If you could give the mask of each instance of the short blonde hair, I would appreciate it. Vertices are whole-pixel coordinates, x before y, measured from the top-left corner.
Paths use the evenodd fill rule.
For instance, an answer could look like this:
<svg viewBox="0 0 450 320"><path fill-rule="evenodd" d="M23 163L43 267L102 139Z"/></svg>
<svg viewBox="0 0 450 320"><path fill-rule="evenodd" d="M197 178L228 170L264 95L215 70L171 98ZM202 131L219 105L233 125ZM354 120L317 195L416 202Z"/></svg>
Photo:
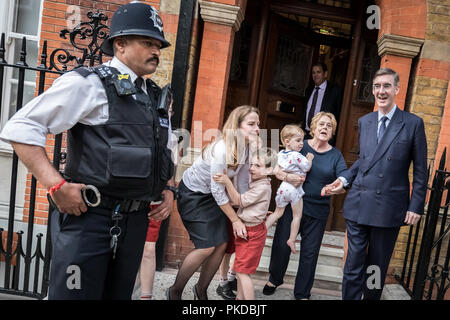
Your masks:
<svg viewBox="0 0 450 320"><path fill-rule="evenodd" d="M331 113L322 111L318 113L312 118L310 128L310 134L313 138L314 136L314 132L317 127L317 125L319 121L322 116L326 116L330 118L332 125L332 135L334 136L336 132L337 124L337 122L334 115Z"/></svg>
<svg viewBox="0 0 450 320"><path fill-rule="evenodd" d="M299 125L295 124L289 124L284 126L280 134L280 138L282 143L284 147L286 147L285 142L285 140L289 139L296 135L297 134L301 134L304 138L304 132Z"/></svg>

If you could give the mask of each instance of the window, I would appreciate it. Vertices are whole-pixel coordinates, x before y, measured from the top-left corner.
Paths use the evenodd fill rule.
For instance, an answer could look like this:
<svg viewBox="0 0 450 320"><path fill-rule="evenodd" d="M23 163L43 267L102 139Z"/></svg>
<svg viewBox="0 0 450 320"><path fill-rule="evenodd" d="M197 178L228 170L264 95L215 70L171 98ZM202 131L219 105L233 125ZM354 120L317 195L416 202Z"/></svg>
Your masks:
<svg viewBox="0 0 450 320"><path fill-rule="evenodd" d="M20 59L20 55L23 37L27 38L26 49L27 54L26 59L27 64L32 67L37 66L39 53L38 49L39 45L40 25L43 0L2 0L0 4L0 33L5 33L6 46L5 59L9 64L16 64ZM10 117L15 113L17 106L17 94L19 71L17 68L6 67L4 75L2 93L3 91L3 97L0 124L0 130ZM30 101L35 96L36 80L37 72L26 70L25 75L23 105Z"/></svg>

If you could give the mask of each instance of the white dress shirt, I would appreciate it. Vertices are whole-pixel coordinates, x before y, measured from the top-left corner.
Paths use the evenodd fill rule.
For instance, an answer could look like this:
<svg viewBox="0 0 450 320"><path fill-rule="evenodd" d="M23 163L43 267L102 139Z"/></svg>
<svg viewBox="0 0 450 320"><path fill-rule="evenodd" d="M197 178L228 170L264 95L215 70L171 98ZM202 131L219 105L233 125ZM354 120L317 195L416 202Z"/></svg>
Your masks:
<svg viewBox="0 0 450 320"><path fill-rule="evenodd" d="M378 123L377 132L378 134L381 124L381 118L386 115L387 119L385 122L385 124L386 128L387 128L397 108L397 107L395 104L394 106L391 111L390 111L386 114L384 114L378 110Z"/></svg>
<svg viewBox="0 0 450 320"><path fill-rule="evenodd" d="M0 135L0 140L9 141L45 147L47 134L59 134L71 128L78 122L87 125L99 125L107 122L109 115L108 103L106 93L100 79L96 74L92 74L85 78L76 72L69 72L56 79L51 87L43 93L32 100L22 108L7 122ZM104 65L117 68L122 74L129 74L133 84L137 77L135 73L118 59L115 57ZM144 80L142 88L146 93L146 84Z"/></svg>
<svg viewBox="0 0 450 320"><path fill-rule="evenodd" d="M224 140L218 140L215 144L208 147L204 152L204 156L200 155L194 162L192 166L185 171L182 178L184 183L191 191L204 193L205 194L212 194L216 202L220 206L225 204L230 201L224 185L217 183L213 180L214 175L218 173L223 173L225 168L229 178L232 179L237 175L237 191L241 194L248 190L250 177L249 172L248 150L245 151L240 160L237 169L233 170L227 167L226 160L226 146Z"/></svg>
<svg viewBox="0 0 450 320"><path fill-rule="evenodd" d="M316 103L315 110L317 110L317 114L321 109L321 108L325 91L327 86L327 81L325 80L319 87L318 94L318 98ZM310 110L311 112L311 108L313 97L316 89L315 85L314 88L310 97L307 104L306 120L305 125L306 130L310 131L309 125L308 125L307 121Z"/></svg>

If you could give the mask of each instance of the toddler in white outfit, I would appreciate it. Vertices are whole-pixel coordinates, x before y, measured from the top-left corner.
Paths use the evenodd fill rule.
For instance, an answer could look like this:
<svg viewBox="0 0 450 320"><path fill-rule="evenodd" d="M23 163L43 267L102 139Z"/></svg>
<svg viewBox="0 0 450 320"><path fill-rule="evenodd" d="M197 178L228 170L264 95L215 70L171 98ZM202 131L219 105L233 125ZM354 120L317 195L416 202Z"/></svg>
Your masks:
<svg viewBox="0 0 450 320"><path fill-rule="evenodd" d="M285 126L281 132L281 140L285 150L278 152L278 165L284 172L305 175L310 170L314 154L308 153L305 158L300 152L303 147L304 131L297 125L291 124ZM302 198L304 194L302 185L295 187L290 183L283 181L277 191L276 198L276 209L273 214L269 215L266 221L266 227L269 228L282 216L287 205L291 204L293 215L290 235L287 244L295 254L295 240L299 231L303 208L303 202Z"/></svg>

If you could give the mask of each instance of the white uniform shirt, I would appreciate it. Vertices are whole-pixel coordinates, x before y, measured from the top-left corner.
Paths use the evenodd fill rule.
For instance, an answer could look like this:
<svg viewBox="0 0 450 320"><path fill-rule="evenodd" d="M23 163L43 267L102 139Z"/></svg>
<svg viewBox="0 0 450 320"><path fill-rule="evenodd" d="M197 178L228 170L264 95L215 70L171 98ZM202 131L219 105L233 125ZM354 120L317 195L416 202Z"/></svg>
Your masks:
<svg viewBox="0 0 450 320"><path fill-rule="evenodd" d="M45 147L47 134L59 134L71 128L78 122L87 125L99 125L107 122L109 115L108 103L106 93L100 79L96 74L92 74L85 78L76 72L69 72L56 79L51 87L43 93L32 100L22 108L7 122L0 135L0 139L8 142L10 141ZM129 74L132 82L136 81L137 75L118 59L115 57L104 65L114 67L119 70L122 74ZM146 83L144 80L142 88L146 93Z"/></svg>
<svg viewBox="0 0 450 320"><path fill-rule="evenodd" d="M225 168L229 178L232 179L237 175L237 190L241 194L248 190L250 176L249 171L248 151L246 151L240 160L237 169L234 170L227 168L226 159L226 146L224 140L220 140L212 147L208 147L204 153L204 157L200 156L195 160L192 166L185 171L182 178L185 185L192 191L207 194L211 193L219 206L226 204L230 201L224 185L217 183L213 180L214 175L218 173L223 173Z"/></svg>

